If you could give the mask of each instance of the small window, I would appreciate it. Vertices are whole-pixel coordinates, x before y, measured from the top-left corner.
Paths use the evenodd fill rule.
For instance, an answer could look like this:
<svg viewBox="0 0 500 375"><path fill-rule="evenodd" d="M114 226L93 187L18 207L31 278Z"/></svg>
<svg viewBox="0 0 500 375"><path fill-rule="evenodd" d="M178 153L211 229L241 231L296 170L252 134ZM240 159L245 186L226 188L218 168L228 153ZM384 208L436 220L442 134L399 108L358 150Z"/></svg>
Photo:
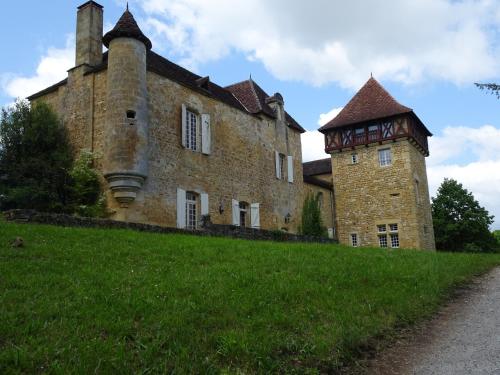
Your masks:
<svg viewBox="0 0 500 375"><path fill-rule="evenodd" d="M186 192L186 228L190 230L195 230L197 227L197 195L194 193L190 192Z"/></svg>
<svg viewBox="0 0 500 375"><path fill-rule="evenodd" d="M398 230L398 224L389 224L390 231L393 232L397 232Z"/></svg>
<svg viewBox="0 0 500 375"><path fill-rule="evenodd" d="M358 155L357 153L353 153L351 156L351 160L352 164L357 164L358 162Z"/></svg>
<svg viewBox="0 0 500 375"><path fill-rule="evenodd" d="M285 161L286 157L285 155L280 153L279 156L279 161L280 175L280 179L284 180L285 178Z"/></svg>
<svg viewBox="0 0 500 375"><path fill-rule="evenodd" d="M136 112L132 110L128 110L126 113L127 119L135 119L136 115Z"/></svg>
<svg viewBox="0 0 500 375"><path fill-rule="evenodd" d="M379 244L381 248L387 248L388 246L387 239L387 235L379 235Z"/></svg>
<svg viewBox="0 0 500 375"><path fill-rule="evenodd" d="M323 208L323 203L324 197L323 192L318 192L317 196L318 206L320 210Z"/></svg>
<svg viewBox="0 0 500 375"><path fill-rule="evenodd" d="M384 223L383 225L379 225L377 226L378 232L379 233L386 233L387 229L386 225Z"/></svg>
<svg viewBox="0 0 500 375"><path fill-rule="evenodd" d="M394 233L390 235L391 241L391 247L394 248L399 248L399 235L396 233Z"/></svg>
<svg viewBox="0 0 500 375"><path fill-rule="evenodd" d="M186 140L185 138L186 148L197 152L198 147L198 116L194 112L187 110L186 113Z"/></svg>
<svg viewBox="0 0 500 375"><path fill-rule="evenodd" d="M351 245L354 247L358 247L358 237L356 233L352 233L354 234L351 234Z"/></svg>
<svg viewBox="0 0 500 375"><path fill-rule="evenodd" d="M417 179L415 179L415 187L416 203L419 204L421 203L420 194L420 187L419 180Z"/></svg>
<svg viewBox="0 0 500 375"><path fill-rule="evenodd" d="M379 163L381 167L387 166L391 165L392 161L391 149L389 148L385 149L382 149L378 151L379 155Z"/></svg>

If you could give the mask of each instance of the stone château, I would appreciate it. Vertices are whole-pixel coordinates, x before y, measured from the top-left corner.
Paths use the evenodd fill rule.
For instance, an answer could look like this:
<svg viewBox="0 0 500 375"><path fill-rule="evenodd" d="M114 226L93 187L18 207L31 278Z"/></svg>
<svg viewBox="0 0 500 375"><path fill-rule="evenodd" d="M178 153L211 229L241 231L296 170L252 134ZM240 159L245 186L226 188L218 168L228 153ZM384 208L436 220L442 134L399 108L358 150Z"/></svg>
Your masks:
<svg viewBox="0 0 500 375"><path fill-rule="evenodd" d="M152 51L152 43L141 31L128 7L112 30L103 36L103 7L93 0L78 6L75 67L69 70L66 79L30 97L32 103L43 101L52 106L69 132L70 140L77 151L86 149L94 153L105 183L108 204L113 219L191 229L198 229L202 216L209 215L212 223L297 232L300 226L302 205L308 193L319 197L322 218L329 235L353 246L411 247L433 249L434 243L425 165L429 132L411 110L399 104L372 78L335 119L320 129L325 135L327 153L331 153L331 158L302 164L301 135L305 130L285 109L285 100L279 92L269 96L252 78L224 87L179 66Z"/></svg>

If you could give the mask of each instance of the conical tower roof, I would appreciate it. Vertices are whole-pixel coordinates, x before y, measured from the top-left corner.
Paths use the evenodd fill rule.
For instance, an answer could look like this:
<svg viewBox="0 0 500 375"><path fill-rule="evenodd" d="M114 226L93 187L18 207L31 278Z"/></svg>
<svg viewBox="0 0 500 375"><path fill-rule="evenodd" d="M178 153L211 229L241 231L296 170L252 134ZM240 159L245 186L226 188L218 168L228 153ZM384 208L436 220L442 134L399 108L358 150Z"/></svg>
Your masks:
<svg viewBox="0 0 500 375"><path fill-rule="evenodd" d="M143 42L148 50L152 49L152 44L149 38L145 36L139 27L132 14L128 9L128 5L127 8L113 29L106 34L103 38L104 45L108 48L111 41L116 38L122 37L133 38Z"/></svg>
<svg viewBox="0 0 500 375"><path fill-rule="evenodd" d="M335 118L319 129L321 131L345 126L383 118L401 114L409 113L413 112L412 109L405 106L396 101L375 78L371 77Z"/></svg>

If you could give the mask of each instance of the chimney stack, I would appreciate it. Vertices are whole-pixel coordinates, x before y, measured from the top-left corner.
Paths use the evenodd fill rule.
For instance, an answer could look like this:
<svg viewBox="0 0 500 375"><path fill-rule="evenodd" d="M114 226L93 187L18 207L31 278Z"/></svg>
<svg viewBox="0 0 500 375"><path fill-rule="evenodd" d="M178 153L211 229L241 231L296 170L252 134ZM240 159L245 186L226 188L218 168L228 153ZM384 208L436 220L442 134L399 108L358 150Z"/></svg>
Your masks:
<svg viewBox="0 0 500 375"><path fill-rule="evenodd" d="M84 65L95 66L102 62L102 48L103 26L103 6L93 1L87 1L87 2L78 7L77 18L76 45L76 66Z"/></svg>

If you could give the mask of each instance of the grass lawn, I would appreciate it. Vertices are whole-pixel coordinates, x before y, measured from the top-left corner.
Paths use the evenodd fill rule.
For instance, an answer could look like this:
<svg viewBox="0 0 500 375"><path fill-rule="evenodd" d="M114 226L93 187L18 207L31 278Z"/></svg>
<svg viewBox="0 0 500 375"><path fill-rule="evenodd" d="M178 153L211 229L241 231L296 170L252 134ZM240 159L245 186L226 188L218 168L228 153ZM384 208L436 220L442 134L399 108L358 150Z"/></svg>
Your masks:
<svg viewBox="0 0 500 375"><path fill-rule="evenodd" d="M179 235L160 235L129 231L65 228L37 225L22 225L0 222L0 374L35 373L127 374L176 373L253 373L282 372L311 373L332 371L355 358L360 348L365 348L376 338L390 337L399 327L413 323L433 313L453 287L500 263L499 255L448 254L374 249L354 249L331 245L260 242ZM12 249L8 242L16 236L23 236L26 248Z"/></svg>

